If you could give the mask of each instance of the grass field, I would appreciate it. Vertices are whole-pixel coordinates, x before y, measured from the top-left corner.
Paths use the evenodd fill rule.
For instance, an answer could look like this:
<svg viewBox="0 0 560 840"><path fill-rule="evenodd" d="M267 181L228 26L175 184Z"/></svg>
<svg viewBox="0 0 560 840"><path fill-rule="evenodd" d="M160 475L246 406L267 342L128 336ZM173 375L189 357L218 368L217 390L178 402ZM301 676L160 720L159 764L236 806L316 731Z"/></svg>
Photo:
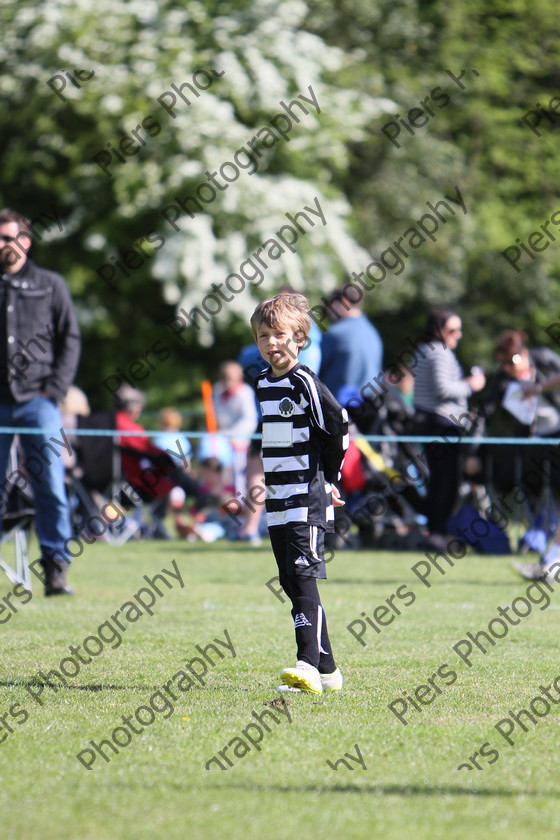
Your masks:
<svg viewBox="0 0 560 840"><path fill-rule="evenodd" d="M38 581L30 603L10 599L17 612L2 612L2 675L0 680L1 838L55 840L170 838L248 840L299 836L353 840L364 838L472 839L483 836L513 840L557 837L559 803L558 706L534 703L537 724L515 725L510 746L495 728L497 722L527 705L560 674L558 651L560 591L538 605L539 593L511 572L508 559L468 555L443 575L434 570L428 590L410 570L422 554L377 552L338 552L328 567L330 579L320 585L334 648L346 682L339 695L288 696L288 707L273 706L281 668L294 662L293 632L289 610L265 585L275 571L269 550L238 549L226 543L200 547L178 542L133 542L118 548L95 544L72 567L75 598L45 599ZM519 595L532 610L514 626L484 654L474 646L470 668L451 646L482 629ZM392 599L400 614L378 634L367 624L362 647L346 626L372 612L405 584L416 600ZM177 568L183 583L167 575L171 588L162 583L150 616L133 599L142 587L149 589L143 576ZM62 668L75 674L64 688L52 673L40 693L41 672ZM405 727L387 706L411 694ZM124 745L105 749L108 762L89 745L113 736ZM217 638L206 673L193 658ZM211 759L227 746L232 765L223 770ZM489 741L476 760L483 769L456 769ZM265 716L269 731L254 722L266 709L276 717ZM115 614L123 626L121 645L115 635ZM13 588L2 575L0 599ZM90 770L76 759L81 751ZM496 636L504 631L494 622Z"/></svg>

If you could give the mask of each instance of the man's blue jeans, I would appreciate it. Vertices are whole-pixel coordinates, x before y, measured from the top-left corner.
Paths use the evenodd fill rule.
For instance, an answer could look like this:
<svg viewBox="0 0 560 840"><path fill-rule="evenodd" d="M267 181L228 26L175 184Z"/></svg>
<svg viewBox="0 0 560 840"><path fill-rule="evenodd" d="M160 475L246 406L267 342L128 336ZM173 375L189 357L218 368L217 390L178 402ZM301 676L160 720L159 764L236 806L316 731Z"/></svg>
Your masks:
<svg viewBox="0 0 560 840"><path fill-rule="evenodd" d="M38 396L24 403L0 403L0 426L11 427L30 427L49 430L38 434L21 434L20 439L25 455L25 465L33 488L35 512L35 526L43 557L52 556L56 551L58 560L66 559L70 563L70 558L65 549L65 543L72 535L70 523L69 507L64 482L64 469L62 456L67 438L61 435L62 423L58 405L46 397ZM13 434L0 433L0 476L3 482L7 472ZM2 493L2 504L6 503Z"/></svg>

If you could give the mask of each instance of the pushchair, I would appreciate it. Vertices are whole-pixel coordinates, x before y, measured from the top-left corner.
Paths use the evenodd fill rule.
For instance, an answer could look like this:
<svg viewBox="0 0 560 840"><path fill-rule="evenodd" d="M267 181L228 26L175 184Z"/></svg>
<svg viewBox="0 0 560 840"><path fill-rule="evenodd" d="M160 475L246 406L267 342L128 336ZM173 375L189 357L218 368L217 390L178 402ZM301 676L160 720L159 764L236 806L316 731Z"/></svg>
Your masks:
<svg viewBox="0 0 560 840"><path fill-rule="evenodd" d="M342 471L342 487L346 502L346 512L357 526L361 547L407 550L419 549L425 546L425 518L421 512L421 496L418 488L417 469L412 461L399 463L400 470L387 464L384 459L365 439L358 436L351 440ZM409 466L414 466L415 472L411 472Z"/></svg>
<svg viewBox="0 0 560 840"><path fill-rule="evenodd" d="M28 541L32 527L35 512L33 498L29 482L22 486L18 481L18 476L23 475L18 469L18 440L15 436L10 452L8 473L3 485L2 504L2 532L0 562L0 566L12 583L22 585L27 592L32 592L31 575L29 566ZM12 540L14 545L14 561L15 567L11 565L6 558L5 545Z"/></svg>

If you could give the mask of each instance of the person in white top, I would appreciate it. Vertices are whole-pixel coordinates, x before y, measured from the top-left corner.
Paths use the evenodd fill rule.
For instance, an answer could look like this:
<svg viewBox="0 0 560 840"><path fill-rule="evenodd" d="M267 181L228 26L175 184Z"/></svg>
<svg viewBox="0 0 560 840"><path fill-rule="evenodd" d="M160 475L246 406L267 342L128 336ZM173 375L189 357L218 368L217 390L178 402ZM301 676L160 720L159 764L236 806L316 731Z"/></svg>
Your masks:
<svg viewBox="0 0 560 840"><path fill-rule="evenodd" d="M228 435L234 454L234 481L236 490L245 496L246 490L246 477L247 455L252 433L254 434L258 424L258 416L253 389L244 380L243 368L236 361L225 361L220 367L220 381L213 386L212 396L218 431Z"/></svg>

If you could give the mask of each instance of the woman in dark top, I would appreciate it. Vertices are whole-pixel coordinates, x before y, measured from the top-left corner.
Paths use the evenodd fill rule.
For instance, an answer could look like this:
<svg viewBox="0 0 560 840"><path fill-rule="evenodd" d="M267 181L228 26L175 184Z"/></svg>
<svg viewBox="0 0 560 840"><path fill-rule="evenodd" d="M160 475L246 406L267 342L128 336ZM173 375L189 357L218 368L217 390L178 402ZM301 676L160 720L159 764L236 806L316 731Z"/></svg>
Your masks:
<svg viewBox="0 0 560 840"><path fill-rule="evenodd" d="M480 412L485 419L485 431L488 436L525 437L536 435L540 437L555 437L560 433L560 391L547 391L543 394L542 385L552 376L560 372L560 356L545 346L529 350L526 346L527 335L521 330L514 329L502 332L495 345L495 355L500 364L500 368L491 381ZM493 482L500 489L511 489L518 476L521 462L525 471L531 466L538 469L545 451L542 447L521 447L491 446L485 448L494 461ZM522 423L502 405L508 386L513 382L518 382L530 393L538 393L535 417L531 423Z"/></svg>
<svg viewBox="0 0 560 840"><path fill-rule="evenodd" d="M560 437L560 391L553 389L556 382L560 383L560 356L545 346L529 350L526 346L527 335L520 329L503 331L495 344L495 354L501 366L491 381L488 392L482 403L481 414L484 418L485 431L488 436L519 437ZM483 454L486 464L485 475L502 494L520 486L535 513L547 478L553 490L560 489L560 459L556 454L557 447L540 446L490 445L484 447ZM520 383L527 396L537 396L534 419L524 424L502 405L507 390L512 382ZM515 568L526 578L542 577L545 568L560 552L555 542L547 551L539 564L514 564Z"/></svg>
<svg viewBox="0 0 560 840"><path fill-rule="evenodd" d="M467 432L470 425L470 416L468 412L468 397L485 386L485 378L483 372L475 372L465 377L454 352L462 336L462 319L451 309L437 308L431 311L427 319L425 343L418 347L420 358L415 371L414 396L415 415L414 428L418 435L435 435L435 442L424 444L430 473L426 505L430 543L441 550L447 548L446 524L457 499L460 475L460 444L447 441L449 435L456 440Z"/></svg>

